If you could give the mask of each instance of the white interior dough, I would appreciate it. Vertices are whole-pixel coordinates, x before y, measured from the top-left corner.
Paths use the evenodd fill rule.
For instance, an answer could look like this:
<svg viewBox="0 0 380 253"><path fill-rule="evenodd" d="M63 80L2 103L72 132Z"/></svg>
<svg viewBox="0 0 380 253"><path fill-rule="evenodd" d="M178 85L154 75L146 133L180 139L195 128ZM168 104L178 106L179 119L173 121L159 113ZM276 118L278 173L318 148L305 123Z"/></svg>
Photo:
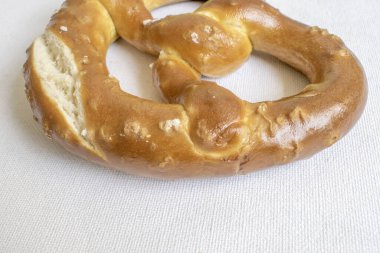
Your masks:
<svg viewBox="0 0 380 253"><path fill-rule="evenodd" d="M90 142L87 138L87 134L81 134L83 133L87 133L85 126L83 108L81 102L81 95L80 91L81 85L78 68L75 62L74 56L69 48L52 33L53 32L46 31L43 35L36 39L33 49L34 51L34 60L35 68L41 80L42 87L46 93L55 103L62 113L74 132L91 146L92 146Z"/></svg>

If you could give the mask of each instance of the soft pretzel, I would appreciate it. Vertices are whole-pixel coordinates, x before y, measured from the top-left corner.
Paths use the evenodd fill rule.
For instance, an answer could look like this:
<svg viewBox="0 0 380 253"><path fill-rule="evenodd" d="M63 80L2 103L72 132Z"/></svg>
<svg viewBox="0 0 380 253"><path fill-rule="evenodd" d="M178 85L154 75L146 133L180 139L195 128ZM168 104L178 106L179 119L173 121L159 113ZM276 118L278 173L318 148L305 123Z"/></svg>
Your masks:
<svg viewBox="0 0 380 253"><path fill-rule="evenodd" d="M241 174L307 157L331 145L344 136L360 117L365 104L367 93L366 79L359 62L339 38L318 27L309 27L288 18L266 3L259 0L211 0L204 3L194 13L171 16L158 20L153 20L150 10L179 0L68 0L54 16L44 34L36 39L28 51L29 55L25 68L26 92L37 121L41 123L47 135L53 138L73 153L102 164L138 175L168 178ZM276 101L253 103L241 100L228 90L213 82L202 80L201 75L217 77L231 72L243 64L254 49L273 55L305 74L311 82L299 94ZM122 91L117 80L109 74L105 62L107 49L119 36L140 50L158 56L158 60L152 65L154 82L160 89L164 99L169 103L159 103L137 97Z"/></svg>

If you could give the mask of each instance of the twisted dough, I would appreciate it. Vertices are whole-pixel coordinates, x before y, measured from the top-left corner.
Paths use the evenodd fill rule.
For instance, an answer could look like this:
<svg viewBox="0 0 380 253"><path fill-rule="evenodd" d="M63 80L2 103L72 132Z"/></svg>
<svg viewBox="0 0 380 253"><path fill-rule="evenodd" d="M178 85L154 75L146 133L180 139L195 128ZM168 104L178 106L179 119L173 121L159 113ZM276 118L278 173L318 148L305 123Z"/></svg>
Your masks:
<svg viewBox="0 0 380 253"><path fill-rule="evenodd" d="M166 17L160 20L153 20L150 10L179 0L67 0L60 10L53 17L44 34L35 41L28 51L29 55L25 68L26 92L36 119L42 124L47 135L54 138L70 151L99 163L138 175L158 177L179 177L229 175L251 172L258 169L307 157L331 145L347 133L360 116L365 104L367 92L365 76L359 63L338 37L316 27L309 27L287 18L271 6L260 0L209 0L193 13ZM302 92L294 96L271 102L250 103L241 100L229 91L215 83L201 80L200 75L220 76L235 70L250 56L253 46L257 50L269 53L304 73L311 82ZM158 103L133 96L122 91L117 80L109 74L105 62L107 48L119 36L142 51L159 56L152 67L154 82L160 89L167 104Z"/></svg>

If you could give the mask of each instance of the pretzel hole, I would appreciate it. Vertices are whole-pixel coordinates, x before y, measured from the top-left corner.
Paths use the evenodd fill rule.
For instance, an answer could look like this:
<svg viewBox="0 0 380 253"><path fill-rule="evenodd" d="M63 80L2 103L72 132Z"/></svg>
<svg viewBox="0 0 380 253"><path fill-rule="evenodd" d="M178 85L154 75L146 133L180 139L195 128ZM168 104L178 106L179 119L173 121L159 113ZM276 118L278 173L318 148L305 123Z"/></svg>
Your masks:
<svg viewBox="0 0 380 253"><path fill-rule="evenodd" d="M242 99L252 102L275 100L285 97L294 95L299 93L309 82L305 76L291 67L276 58L266 54L254 51L253 55L236 71L228 75L221 78L210 78L202 77L206 80L211 80L228 89ZM111 74L119 79L122 90L137 96L155 101L162 101L159 90L153 86L152 71L148 66L158 58L141 52L130 45L123 40L119 40L110 46L107 56L107 64ZM173 4L153 10L152 14L154 18L162 18L168 15L174 15L184 13L191 13L201 5L201 2L194 1Z"/></svg>
<svg viewBox="0 0 380 253"><path fill-rule="evenodd" d="M205 78L203 79L211 80L228 89L242 99L252 102L267 101L271 101L298 94L309 82L305 76L296 70L272 56L259 52L254 52L250 58L236 71L224 77L215 79L213 78Z"/></svg>
<svg viewBox="0 0 380 253"><path fill-rule="evenodd" d="M165 17L169 15L177 15L187 13L191 13L201 6L202 2L200 1L187 1L189 2L184 2L174 3L160 7L151 11L152 16L156 19L160 19Z"/></svg>
<svg viewBox="0 0 380 253"><path fill-rule="evenodd" d="M297 71L273 57L262 53L255 52L241 68L225 77L213 79L207 77L203 79L215 81L220 85L230 90L240 98L252 102L274 100L297 94L309 83L306 77ZM151 70L148 66L157 59L147 54L142 53L124 41L120 40L111 46L107 58L107 64L111 73L119 79L122 90L131 94L147 99L155 101L162 101L159 91L153 85Z"/></svg>

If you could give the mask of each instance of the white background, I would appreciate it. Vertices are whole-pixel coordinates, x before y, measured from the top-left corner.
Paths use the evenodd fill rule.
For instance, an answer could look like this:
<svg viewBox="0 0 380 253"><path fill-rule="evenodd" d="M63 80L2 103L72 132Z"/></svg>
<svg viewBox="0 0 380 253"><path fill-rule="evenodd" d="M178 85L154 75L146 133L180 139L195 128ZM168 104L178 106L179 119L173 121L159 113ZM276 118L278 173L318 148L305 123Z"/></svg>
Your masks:
<svg viewBox="0 0 380 253"><path fill-rule="evenodd" d="M21 70L26 57L24 52L35 37L42 33L51 15L61 5L61 0L1 0L0 35L0 252L258 252L380 252L380 140L379 136L380 58L380 1L376 0L311 0L293 1L271 0L269 2L291 17L311 25L319 25L340 36L361 60L368 78L369 96L366 109L360 121L346 137L335 145L310 159L244 176L225 178L169 181L146 179L112 171L75 157L45 137L39 127L34 121L24 94L24 83ZM300 74L271 57L255 53L242 68L219 82L243 98L252 101L278 98L298 92L307 82ZM120 41L111 47L107 61L113 74L120 78L126 91L157 100L157 93L151 85L151 75L148 66L154 59ZM153 15L160 17L167 14L193 10L198 3L185 3L157 10Z"/></svg>

